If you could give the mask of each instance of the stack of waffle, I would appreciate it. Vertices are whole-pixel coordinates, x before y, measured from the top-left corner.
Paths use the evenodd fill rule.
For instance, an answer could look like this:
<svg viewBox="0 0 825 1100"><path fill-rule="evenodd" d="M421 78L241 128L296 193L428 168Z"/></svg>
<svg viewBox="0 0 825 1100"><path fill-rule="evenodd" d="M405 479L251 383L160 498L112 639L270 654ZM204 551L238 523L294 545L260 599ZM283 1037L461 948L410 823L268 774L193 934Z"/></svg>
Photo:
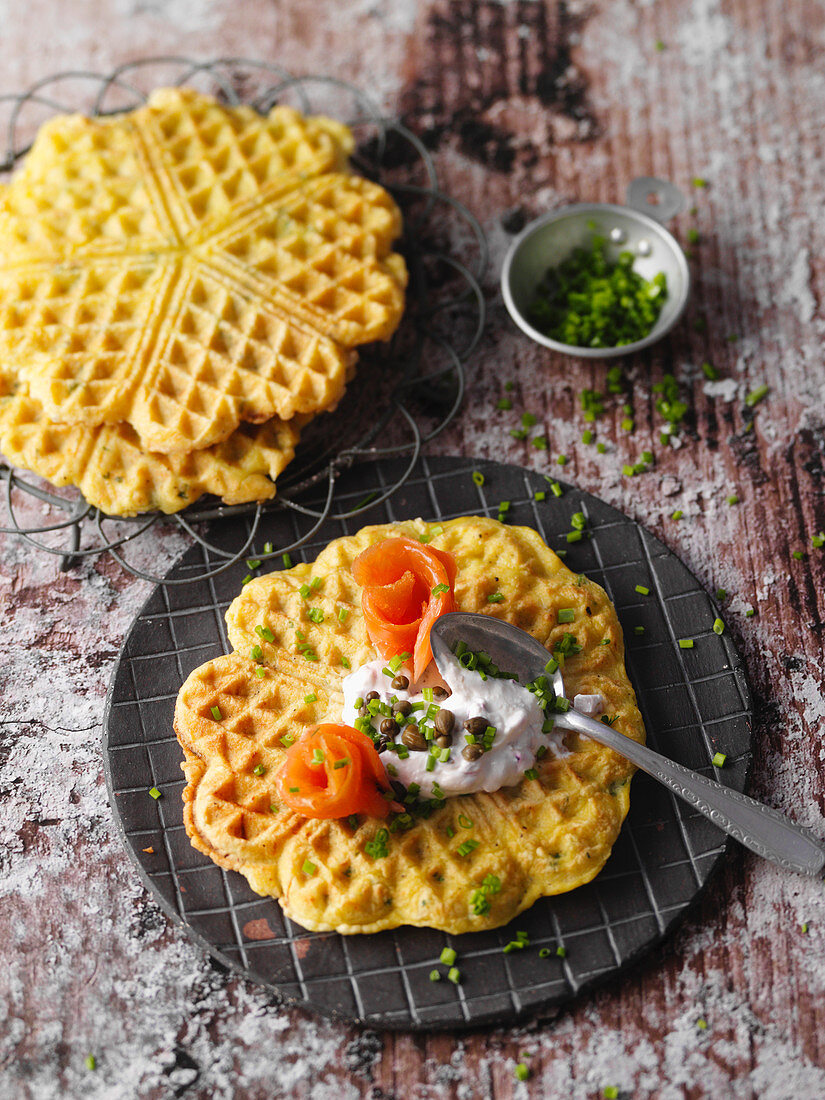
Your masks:
<svg viewBox="0 0 825 1100"><path fill-rule="evenodd" d="M138 111L108 117L58 116L41 129L20 171L0 191L0 451L10 464L35 471L56 485L77 485L88 502L115 516L151 510L177 511L209 492L231 504L266 499L275 494L275 479L292 458L301 428L313 415L336 406L353 371L358 345L391 337L403 312L406 269L391 245L402 229L399 210L384 189L346 171L353 136L343 124L276 106L265 117L246 107L229 108L189 89L158 90Z"/></svg>

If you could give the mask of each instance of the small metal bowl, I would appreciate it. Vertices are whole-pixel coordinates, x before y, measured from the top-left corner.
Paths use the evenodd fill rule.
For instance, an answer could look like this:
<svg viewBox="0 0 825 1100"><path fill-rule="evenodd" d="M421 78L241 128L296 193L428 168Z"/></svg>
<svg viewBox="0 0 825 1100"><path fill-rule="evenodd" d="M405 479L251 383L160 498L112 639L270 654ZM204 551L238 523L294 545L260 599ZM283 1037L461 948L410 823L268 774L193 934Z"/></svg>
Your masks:
<svg viewBox="0 0 825 1100"><path fill-rule="evenodd" d="M514 321L531 339L544 346L568 355L587 358L611 358L630 354L657 342L675 325L684 311L689 296L690 276L686 258L679 244L661 223L668 221L685 206L685 196L671 183L653 178L639 178L630 183L627 194L627 206L608 204L576 204L548 213L530 223L512 243L505 258L501 279L502 292L507 309ZM582 347L560 343L537 330L528 319L528 311L541 279L549 268L556 266L576 247L588 245L594 231L609 240L608 255L614 260L621 251L630 250L635 256L634 270L648 280L660 271L666 274L668 296L655 325L645 338L626 345L600 348Z"/></svg>

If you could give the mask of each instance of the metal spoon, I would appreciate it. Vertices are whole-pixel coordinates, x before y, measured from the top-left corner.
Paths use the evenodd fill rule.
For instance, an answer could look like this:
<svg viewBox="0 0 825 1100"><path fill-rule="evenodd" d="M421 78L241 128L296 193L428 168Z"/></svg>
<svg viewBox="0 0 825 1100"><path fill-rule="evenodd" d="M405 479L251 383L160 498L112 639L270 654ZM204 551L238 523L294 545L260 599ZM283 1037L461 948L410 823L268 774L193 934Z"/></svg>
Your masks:
<svg viewBox="0 0 825 1100"><path fill-rule="evenodd" d="M616 751L686 801L720 828L752 851L784 868L820 877L825 867L825 844L810 830L795 824L782 813L679 764L634 741L608 726L577 711L571 707L567 712L555 714L556 725L579 732ZM451 647L462 640L472 651L485 651L502 670L518 673L520 682L528 683L540 675L548 675L557 697L564 697L564 685L561 672L547 673L548 652L541 643L517 627L482 614L459 612L441 616L432 627L431 642L435 662L442 675L448 674L455 661Z"/></svg>

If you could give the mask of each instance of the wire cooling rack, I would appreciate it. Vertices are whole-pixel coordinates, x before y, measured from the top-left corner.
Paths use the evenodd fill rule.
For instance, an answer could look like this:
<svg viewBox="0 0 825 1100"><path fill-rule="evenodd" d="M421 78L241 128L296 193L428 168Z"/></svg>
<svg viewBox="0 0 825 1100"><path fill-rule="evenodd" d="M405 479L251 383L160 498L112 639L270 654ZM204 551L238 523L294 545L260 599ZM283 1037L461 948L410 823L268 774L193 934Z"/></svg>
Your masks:
<svg viewBox="0 0 825 1100"><path fill-rule="evenodd" d="M487 265L487 244L481 225L461 203L440 190L432 157L418 138L398 121L383 117L367 95L348 83L325 76L294 76L277 65L235 57L200 62L182 57L155 57L124 65L107 75L69 71L42 80L21 94L0 96L0 134L5 133L5 149L0 155L0 180L28 150L38 127L57 113L109 114L138 107L157 86L188 85L213 94L230 105L246 103L265 113L276 103L288 103L305 113L330 115L348 123L356 137L355 169L389 189L404 213L404 234L399 244L410 271L407 312L390 344L362 349L357 380L334 413L318 417L304 432L294 460L279 480L278 499L259 505L225 506L208 497L173 517L151 512L131 519L110 517L88 504L76 490L56 490L43 480L0 463L0 533L17 534L37 550L60 557L62 570L107 551L132 574L155 583L190 584L199 574L171 579L151 575L128 558L130 549L157 524L171 525L207 550L208 576L219 575L246 557L266 512L287 510L299 519L290 541L258 556L268 557L297 549L311 538L325 520L343 516L337 484L340 473L365 458L406 457L394 481L382 488L381 499L389 499L408 478L423 446L446 427L461 405L465 384L465 366L481 338L487 312L480 283ZM204 525L231 519L242 516L248 521L228 527L239 535L235 541L207 542ZM311 505L302 499L308 489L321 485L324 493Z"/></svg>
<svg viewBox="0 0 825 1100"><path fill-rule="evenodd" d="M605 867L595 880L571 893L542 899L504 928L459 936L409 927L368 935L309 933L285 917L276 901L257 897L240 874L223 870L190 846L183 824L181 749L171 729L175 698L189 672L230 648L223 613L241 588L244 567L204 580L203 571L215 559L203 545L191 547L172 568L173 577L199 576L198 582L185 588L158 586L131 629L110 687L104 731L104 762L110 800L119 830L142 879L162 908L217 959L254 981L314 1011L387 1028L451 1028L501 1024L557 1006L628 966L662 940L699 896L723 856L728 838L708 820L643 773L633 778L630 813ZM509 522L534 527L549 545L566 553L566 565L603 585L617 610L626 637L626 662L652 748L739 791L744 790L751 759L751 700L739 654L729 634L712 631L718 608L680 560L648 531L601 500L567 485L562 498L535 499L547 483L541 475L512 466L463 458L421 458L394 497L384 494L406 472L399 460L365 463L341 476L340 503L351 508L372 492L376 497L364 521L329 517L296 557L311 562L330 539L355 532L361 525L417 517L448 519L472 513L496 517L500 499L510 500ZM456 949L463 982L430 981L429 974L446 945ZM253 540L289 540L292 515L269 513ZM570 546L565 538L574 512L585 514L590 538ZM505 955L502 950L519 929L529 932L530 948ZM711 762L717 750L727 754L726 768L715 770ZM245 537L252 537L249 517L239 519ZM695 639L694 649L679 648L683 637ZM484 473L483 487L473 482L474 469ZM147 793L154 786L162 793L157 801ZM224 524L219 538L231 537ZM640 597L639 583L651 591Z"/></svg>

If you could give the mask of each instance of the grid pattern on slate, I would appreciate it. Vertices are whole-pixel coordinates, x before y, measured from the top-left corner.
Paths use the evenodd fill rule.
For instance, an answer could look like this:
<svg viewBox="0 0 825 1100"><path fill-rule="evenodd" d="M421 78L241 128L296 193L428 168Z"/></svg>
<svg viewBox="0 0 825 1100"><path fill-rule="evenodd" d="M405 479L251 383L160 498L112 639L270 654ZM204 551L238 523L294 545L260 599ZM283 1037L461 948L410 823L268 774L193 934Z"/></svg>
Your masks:
<svg viewBox="0 0 825 1100"><path fill-rule="evenodd" d="M104 746L110 798L122 835L143 879L168 914L183 923L215 957L254 980L315 1011L390 1028L435 1028L499 1024L561 1003L633 961L659 941L699 894L725 849L726 838L713 824L644 775L634 777L630 813L606 867L594 882L571 893L543 899L505 928L457 937L410 927L368 936L309 933L284 917L276 901L257 897L239 874L223 871L191 847L182 824L180 750L171 728L176 692L192 668L228 649L223 615L247 571L242 563L237 570L189 585L156 588L128 636L110 688ZM537 502L533 494L548 487L544 477L513 466L454 458L422 458L404 488L363 517L330 519L302 550L309 562L329 540L365 525L418 516L445 519L472 513L496 516L500 500L510 500L508 522L536 527L551 547L567 551L566 564L606 587L625 630L628 666L652 747L709 776L715 751L727 753L728 765L715 777L742 791L750 764L751 701L741 661L729 636L711 630L718 609L684 565L650 533L600 500L567 485L562 497ZM339 500L352 509L396 478L398 462L386 461L360 466L343 477ZM295 513L265 515L254 545L287 545L297 534ZM460 985L428 978L445 945L456 947L463 979ZM202 570L209 551L196 544L171 568L176 577ZM567 546L571 514L584 511L592 538ZM530 947L505 955L501 950L519 928L529 932ZM238 534L216 523L208 535L218 547ZM694 638L694 649L679 649L679 638ZM473 469L485 474L481 488L472 481ZM147 792L155 785L163 794L156 802Z"/></svg>

